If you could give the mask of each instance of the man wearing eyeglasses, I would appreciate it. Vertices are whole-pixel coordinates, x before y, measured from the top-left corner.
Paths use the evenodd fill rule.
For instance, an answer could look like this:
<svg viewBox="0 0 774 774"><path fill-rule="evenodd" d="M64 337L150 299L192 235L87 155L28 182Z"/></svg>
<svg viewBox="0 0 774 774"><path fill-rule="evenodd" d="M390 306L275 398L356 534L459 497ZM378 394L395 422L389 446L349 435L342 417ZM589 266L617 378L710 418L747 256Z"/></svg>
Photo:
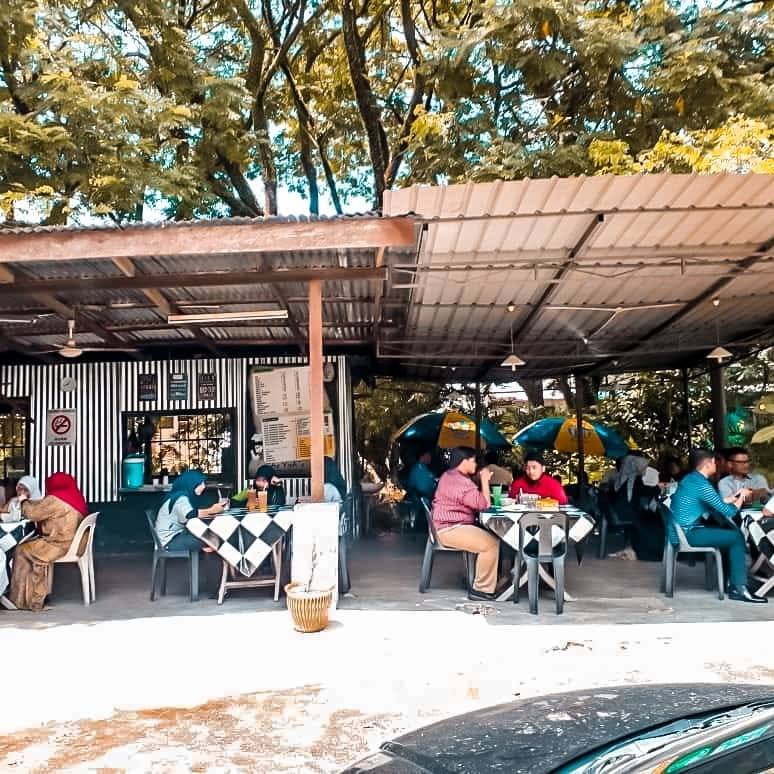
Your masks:
<svg viewBox="0 0 774 774"><path fill-rule="evenodd" d="M766 502L771 495L768 483L765 477L759 473L750 473L751 459L748 450L742 447L734 447L726 450L726 457L730 472L718 482L718 488L720 495L725 498L735 494L742 489L752 490L747 502Z"/></svg>

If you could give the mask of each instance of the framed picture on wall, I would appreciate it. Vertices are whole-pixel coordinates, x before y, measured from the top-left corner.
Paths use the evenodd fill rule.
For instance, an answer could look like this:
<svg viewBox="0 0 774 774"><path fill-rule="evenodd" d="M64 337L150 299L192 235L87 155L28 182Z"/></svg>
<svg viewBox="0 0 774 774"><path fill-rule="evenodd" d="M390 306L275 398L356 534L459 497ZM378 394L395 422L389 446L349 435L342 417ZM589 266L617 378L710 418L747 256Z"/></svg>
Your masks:
<svg viewBox="0 0 774 774"><path fill-rule="evenodd" d="M150 373L148 374L138 374L137 380L138 401L157 401L158 397L158 377L156 373Z"/></svg>

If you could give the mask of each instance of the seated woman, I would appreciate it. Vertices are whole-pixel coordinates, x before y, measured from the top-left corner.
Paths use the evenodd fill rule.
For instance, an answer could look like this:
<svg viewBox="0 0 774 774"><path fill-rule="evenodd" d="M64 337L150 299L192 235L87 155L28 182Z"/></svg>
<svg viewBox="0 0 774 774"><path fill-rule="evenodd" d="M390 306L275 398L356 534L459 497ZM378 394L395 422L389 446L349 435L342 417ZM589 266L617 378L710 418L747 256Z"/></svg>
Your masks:
<svg viewBox="0 0 774 774"><path fill-rule="evenodd" d="M331 457L324 456L324 502L335 502L341 504L346 496L346 483L335 462Z"/></svg>
<svg viewBox="0 0 774 774"><path fill-rule="evenodd" d="M638 559L646 561L661 561L662 557L665 537L662 523L656 505L661 489L657 486L649 486L645 484L643 478L648 468L648 458L638 454L628 454L621 462L620 469L613 480L612 489L609 495L611 506L620 521L631 523L631 542Z"/></svg>
<svg viewBox="0 0 774 774"><path fill-rule="evenodd" d="M274 468L268 464L262 464L256 471L254 487L256 491L267 491L267 496L268 506L280 507L286 505L286 495L280 479L276 475Z"/></svg>
<svg viewBox="0 0 774 774"><path fill-rule="evenodd" d="M36 478L27 474L21 478L16 487L16 495L4 504L2 511L0 511L0 521L9 522L13 522L18 521L22 518L21 513L21 505L24 500L28 500L34 502L41 500L43 496Z"/></svg>
<svg viewBox="0 0 774 774"><path fill-rule="evenodd" d="M499 549L499 541L496 536L475 524L479 512L488 508L491 503L490 486L491 472L485 468L480 471L481 491L471 479L477 470L476 450L470 447L458 447L452 450L450 457L450 469L441 476L433 501L432 516L439 540L443 546L462 550L477 554L475 581L468 594L473 600L493 600L496 596Z"/></svg>
<svg viewBox="0 0 774 774"><path fill-rule="evenodd" d="M20 494L22 517L35 522L39 537L20 544L15 551L9 599L16 608L24 610L42 610L49 589L48 576L50 565L67 553L82 518L88 514L87 504L73 477L60 471L47 478L45 484L46 496L35 502Z"/></svg>
<svg viewBox="0 0 774 774"><path fill-rule="evenodd" d="M156 520L156 530L162 545L169 550L196 551L203 547L203 543L184 527L189 518L213 516L222 512L225 506L222 501L205 508L200 507L200 498L204 491L206 479L205 475L198 471L188 470L179 476L174 482L168 496L159 509Z"/></svg>

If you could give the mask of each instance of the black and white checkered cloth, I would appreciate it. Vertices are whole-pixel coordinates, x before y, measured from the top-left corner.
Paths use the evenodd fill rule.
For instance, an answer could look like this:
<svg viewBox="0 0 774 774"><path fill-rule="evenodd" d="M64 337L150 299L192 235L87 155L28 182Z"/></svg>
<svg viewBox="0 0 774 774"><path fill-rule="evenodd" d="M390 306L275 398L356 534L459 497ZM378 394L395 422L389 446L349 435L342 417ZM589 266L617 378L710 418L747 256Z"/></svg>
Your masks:
<svg viewBox="0 0 774 774"><path fill-rule="evenodd" d="M0 522L0 549L7 554L14 549L17 545L25 540L35 532L35 526L34 522L27 520L12 522Z"/></svg>
<svg viewBox="0 0 774 774"><path fill-rule="evenodd" d="M496 534L507 544L518 551L519 547L519 520L528 513L550 516L554 515L557 511L539 511L515 510L507 507L494 510L480 512L480 519L482 524ZM593 530L595 523L594 518L584 511L572 505L559 506L559 511L566 516L571 524L569 531L569 541L575 544L578 561L582 559L582 546L586 538ZM565 534L562 528L555 526L552 529L552 545L554 549L559 548L565 539ZM538 537L537 532L525 542L524 548L528 550L537 550Z"/></svg>
<svg viewBox="0 0 774 774"><path fill-rule="evenodd" d="M216 551L226 562L247 577L251 577L271 551L273 545L284 537L292 525L293 509L288 507L265 513L243 509L234 509L209 519L191 518L186 525L190 532Z"/></svg>
<svg viewBox="0 0 774 774"><path fill-rule="evenodd" d="M765 556L770 563L774 564L774 517L764 518L761 511L744 509L741 513L742 519L742 531L749 543Z"/></svg>

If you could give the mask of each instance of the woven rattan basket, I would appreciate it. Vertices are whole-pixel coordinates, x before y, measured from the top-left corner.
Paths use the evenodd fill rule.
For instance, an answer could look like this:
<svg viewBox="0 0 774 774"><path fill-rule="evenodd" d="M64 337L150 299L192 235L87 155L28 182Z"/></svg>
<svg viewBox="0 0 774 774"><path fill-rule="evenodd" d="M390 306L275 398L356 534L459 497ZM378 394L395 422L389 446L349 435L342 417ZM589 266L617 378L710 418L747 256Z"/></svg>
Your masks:
<svg viewBox="0 0 774 774"><path fill-rule="evenodd" d="M308 633L321 631L327 627L329 619L329 609L332 601L333 589L322 591L313 590L305 592L301 583L289 583L285 588L287 606L291 614L294 626L297 631Z"/></svg>

